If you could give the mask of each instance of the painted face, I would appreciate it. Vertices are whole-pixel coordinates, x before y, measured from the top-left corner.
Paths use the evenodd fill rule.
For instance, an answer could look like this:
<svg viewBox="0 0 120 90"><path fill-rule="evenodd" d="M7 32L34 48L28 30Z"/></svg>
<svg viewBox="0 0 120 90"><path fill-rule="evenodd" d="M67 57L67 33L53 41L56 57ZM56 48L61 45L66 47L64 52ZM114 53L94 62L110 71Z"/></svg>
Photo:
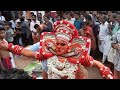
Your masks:
<svg viewBox="0 0 120 90"><path fill-rule="evenodd" d="M69 45L68 47L68 42L67 42L63 40L57 39L56 46L56 50L55 50L58 55L61 55L67 53L68 49Z"/></svg>

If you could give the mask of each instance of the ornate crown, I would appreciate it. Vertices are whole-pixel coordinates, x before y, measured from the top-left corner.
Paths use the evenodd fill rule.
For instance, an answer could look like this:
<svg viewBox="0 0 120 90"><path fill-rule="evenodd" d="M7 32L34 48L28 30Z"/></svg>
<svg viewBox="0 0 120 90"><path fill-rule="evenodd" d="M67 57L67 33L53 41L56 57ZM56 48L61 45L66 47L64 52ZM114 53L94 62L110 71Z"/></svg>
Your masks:
<svg viewBox="0 0 120 90"><path fill-rule="evenodd" d="M68 41L69 42L73 37L74 36L78 36L78 32L75 26L72 24L64 20L60 20L62 21L58 21L54 23L54 31L56 38L57 38Z"/></svg>

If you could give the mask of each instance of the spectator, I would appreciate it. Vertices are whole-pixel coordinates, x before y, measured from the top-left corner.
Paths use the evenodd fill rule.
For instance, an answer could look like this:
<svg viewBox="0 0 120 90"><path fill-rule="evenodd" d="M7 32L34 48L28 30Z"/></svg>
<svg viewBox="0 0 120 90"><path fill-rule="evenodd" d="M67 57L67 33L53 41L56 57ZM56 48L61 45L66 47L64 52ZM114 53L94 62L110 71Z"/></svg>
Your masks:
<svg viewBox="0 0 120 90"><path fill-rule="evenodd" d="M12 29L15 30L16 24L16 18L11 18L13 19L9 21L12 23Z"/></svg>
<svg viewBox="0 0 120 90"><path fill-rule="evenodd" d="M1 28L4 24L4 20L5 22L6 20L4 16L3 17L0 11L0 26Z"/></svg>
<svg viewBox="0 0 120 90"><path fill-rule="evenodd" d="M117 30L115 30L116 32L113 37L113 41L112 46L115 50L115 56L113 57L114 61L113 60L114 66L114 74L115 78L120 79L120 14L118 17L118 21L119 25L115 28L113 28Z"/></svg>
<svg viewBox="0 0 120 90"><path fill-rule="evenodd" d="M44 22L45 20L44 24L52 31L53 29L52 23L50 22L50 18L46 16L44 16Z"/></svg>
<svg viewBox="0 0 120 90"><path fill-rule="evenodd" d="M41 34L43 32L51 32L51 29L46 26L43 24L41 25L35 24L34 27L36 29L39 34Z"/></svg>
<svg viewBox="0 0 120 90"><path fill-rule="evenodd" d="M107 17L105 15L101 15L103 16L100 16L100 23L101 21L100 28L99 35L98 39L99 49L101 53L101 58L103 61L104 62L105 61L103 57L104 49L104 41L105 37L109 34L108 26Z"/></svg>
<svg viewBox="0 0 120 90"><path fill-rule="evenodd" d="M74 24L78 31L81 29L81 25L82 21L80 18L80 16L78 12L76 13L75 13L74 17L75 15L75 19Z"/></svg>
<svg viewBox="0 0 120 90"><path fill-rule="evenodd" d="M22 40L23 46L27 46L28 45L28 41L26 40L28 40L27 35L28 27L24 17L22 16L20 19L21 23L22 35L21 33L22 37Z"/></svg>
<svg viewBox="0 0 120 90"><path fill-rule="evenodd" d="M5 70L9 70L13 68L15 68L15 63L14 62L12 53L11 53L7 51L8 52L1 50L0 51L0 67ZM0 27L0 42L3 43L7 44L8 46L8 42L5 40L6 34L6 32L4 27Z"/></svg>
<svg viewBox="0 0 120 90"><path fill-rule="evenodd" d="M61 16L59 15L57 15L56 19L58 20L56 21L62 20Z"/></svg>
<svg viewBox="0 0 120 90"><path fill-rule="evenodd" d="M22 40L22 33L21 22L17 22L17 24L15 28L16 37L15 35L14 40L14 45L17 45L15 44L20 45L22 46L23 45Z"/></svg>
<svg viewBox="0 0 120 90"><path fill-rule="evenodd" d="M66 15L66 19L64 19L74 25L74 17L73 19L70 12L67 12Z"/></svg>
<svg viewBox="0 0 120 90"><path fill-rule="evenodd" d="M6 35L6 41L9 43L13 43L14 39L13 37L15 36L13 29L11 27L12 23L11 22L7 22L5 23Z"/></svg>
<svg viewBox="0 0 120 90"><path fill-rule="evenodd" d="M43 23L42 14L40 13L38 13L38 22L39 20L41 25Z"/></svg>
<svg viewBox="0 0 120 90"><path fill-rule="evenodd" d="M32 20L30 24L30 29L32 33L33 44L34 43L38 42L36 40L36 38L37 32L35 28L34 27L35 23L36 24L40 25L40 22L36 19L36 15L33 15L32 18Z"/></svg>

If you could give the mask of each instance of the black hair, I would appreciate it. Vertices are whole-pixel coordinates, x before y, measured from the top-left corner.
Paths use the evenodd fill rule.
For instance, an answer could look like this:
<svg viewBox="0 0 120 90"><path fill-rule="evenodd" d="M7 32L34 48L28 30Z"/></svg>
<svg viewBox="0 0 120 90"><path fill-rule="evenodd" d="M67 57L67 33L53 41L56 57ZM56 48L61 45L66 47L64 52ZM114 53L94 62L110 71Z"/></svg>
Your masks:
<svg viewBox="0 0 120 90"><path fill-rule="evenodd" d="M112 17L116 19L117 18L117 14L115 13L113 13Z"/></svg>
<svg viewBox="0 0 120 90"><path fill-rule="evenodd" d="M80 13L78 12L73 13L76 14L79 16L80 16Z"/></svg>
<svg viewBox="0 0 120 90"><path fill-rule="evenodd" d="M4 30L5 32L5 28L4 27L0 27L0 31Z"/></svg>
<svg viewBox="0 0 120 90"><path fill-rule="evenodd" d="M31 16L36 18L36 15L33 15Z"/></svg>
<svg viewBox="0 0 120 90"><path fill-rule="evenodd" d="M22 17L21 16L20 21L24 21L25 19L26 18Z"/></svg>
<svg viewBox="0 0 120 90"><path fill-rule="evenodd" d="M38 23L37 25L36 23L34 26L35 29L39 27Z"/></svg>
<svg viewBox="0 0 120 90"><path fill-rule="evenodd" d="M84 28L82 27L86 25L86 22L82 22L81 24L81 28Z"/></svg>
<svg viewBox="0 0 120 90"><path fill-rule="evenodd" d="M4 70L0 68L0 79L32 79L32 77L28 75L28 73L22 69L12 68L14 69L8 70Z"/></svg>
<svg viewBox="0 0 120 90"><path fill-rule="evenodd" d="M50 20L50 17L49 16L45 16L45 15L43 16Z"/></svg>
<svg viewBox="0 0 120 90"><path fill-rule="evenodd" d="M91 16L87 14L85 17L87 20L91 21L92 20Z"/></svg>
<svg viewBox="0 0 120 90"><path fill-rule="evenodd" d="M32 13L31 11L30 14L34 15L33 11Z"/></svg>
<svg viewBox="0 0 120 90"><path fill-rule="evenodd" d="M108 19L106 15L103 15L103 18L106 22Z"/></svg>
<svg viewBox="0 0 120 90"><path fill-rule="evenodd" d="M11 28L12 24L12 23L8 21L4 23L6 24L4 25L9 25Z"/></svg>
<svg viewBox="0 0 120 90"><path fill-rule="evenodd" d="M16 23L20 25L21 23L22 22L18 22Z"/></svg>

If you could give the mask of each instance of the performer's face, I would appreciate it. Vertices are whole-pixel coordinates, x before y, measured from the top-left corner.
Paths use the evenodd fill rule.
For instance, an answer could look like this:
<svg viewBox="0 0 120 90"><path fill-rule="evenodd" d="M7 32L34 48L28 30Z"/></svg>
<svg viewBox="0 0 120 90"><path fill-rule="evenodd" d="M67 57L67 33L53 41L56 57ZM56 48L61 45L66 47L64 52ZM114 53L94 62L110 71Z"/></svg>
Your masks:
<svg viewBox="0 0 120 90"><path fill-rule="evenodd" d="M60 55L67 53L68 49L68 43L63 40L57 39L56 46L56 52L59 56Z"/></svg>

